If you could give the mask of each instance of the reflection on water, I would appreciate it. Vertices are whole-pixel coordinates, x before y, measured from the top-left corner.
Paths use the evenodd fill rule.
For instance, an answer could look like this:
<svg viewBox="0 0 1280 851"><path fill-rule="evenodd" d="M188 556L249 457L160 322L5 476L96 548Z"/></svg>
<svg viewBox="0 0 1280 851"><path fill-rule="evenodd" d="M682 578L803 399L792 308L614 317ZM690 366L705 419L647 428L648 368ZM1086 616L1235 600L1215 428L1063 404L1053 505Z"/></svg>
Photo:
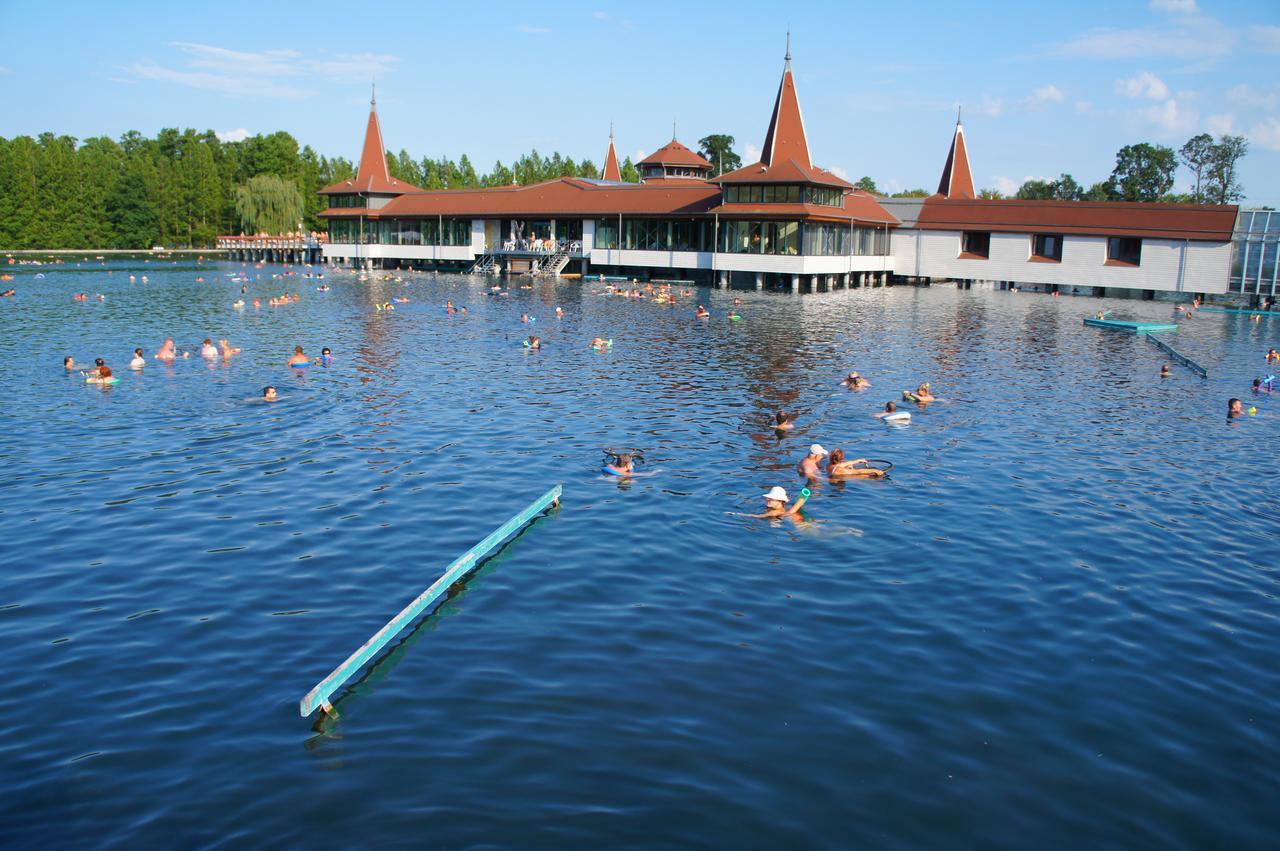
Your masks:
<svg viewBox="0 0 1280 851"><path fill-rule="evenodd" d="M1247 393L1279 328L1220 313L1183 322L1175 346L1211 371L1159 379L1160 351L1136 338L1083 327L1080 318L1111 306L1134 318L1166 319L1167 306L932 287L790 295L702 291L672 307L603 297L596 284L542 282L490 298L486 281L416 273L407 282L329 273L329 293L278 268L250 269L249 306L235 311L240 266L116 262L17 270L18 297L0 304L0 351L7 381L0 413L1 627L5 640L4 833L18 843L99 844L104 834L138 845L278 841L461 846L1016 847L1059 845L1265 847L1277 829L1277 571L1276 407ZM316 730L296 716L297 699L481 537L555 482L565 485L564 508L530 528L361 677ZM795 465L811 442L895 464L888 480L818 482L801 523L752 520L768 487L800 488ZM207 336L245 349L231 360L154 362L104 391L62 371L62 356L123 366L136 345L151 353L167 335L188 351ZM623 481L599 475L603 447L642 447L645 475ZM335 363L295 372L283 366L294 345L333 348ZM914 413L910 428L892 428L871 416L892 399ZM924 408L901 402L901 391L928 380L941 400ZM1227 397L1246 397L1259 414L1227 423ZM295 305L251 308L285 289L303 294ZM873 382L859 392L838 385L851 368ZM798 415L790 433L771 428L778 409ZM254 402L269 382L280 388L279 403ZM72 302L78 291L104 292L106 301ZM519 345L532 332L545 342L537 353ZM609 351L590 350L595 335L616 341ZM736 294L743 321L727 321ZM403 296L393 313L373 306ZM446 316L446 299L470 310Z"/></svg>

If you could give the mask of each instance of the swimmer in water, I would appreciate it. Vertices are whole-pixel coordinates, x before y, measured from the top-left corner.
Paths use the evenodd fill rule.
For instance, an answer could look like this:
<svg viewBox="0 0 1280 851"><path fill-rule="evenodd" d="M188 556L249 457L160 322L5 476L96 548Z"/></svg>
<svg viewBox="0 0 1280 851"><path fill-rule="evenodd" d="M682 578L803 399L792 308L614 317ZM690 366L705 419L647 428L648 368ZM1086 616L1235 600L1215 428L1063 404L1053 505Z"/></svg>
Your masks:
<svg viewBox="0 0 1280 851"><path fill-rule="evenodd" d="M870 386L870 382L864 378L855 370L850 372L846 379L842 380L841 385L847 387L852 390L862 389Z"/></svg>
<svg viewBox="0 0 1280 851"><path fill-rule="evenodd" d="M313 361L318 365L330 366L333 361L330 348L326 346L322 348L321 355Z"/></svg>
<svg viewBox="0 0 1280 851"><path fill-rule="evenodd" d="M241 349L237 347L231 347L227 339L219 339L219 350L224 359L229 358L233 355L241 353Z"/></svg>
<svg viewBox="0 0 1280 851"><path fill-rule="evenodd" d="M95 359L95 365L92 369L81 371L85 376L90 379L99 377L105 367L105 360L100 357Z"/></svg>
<svg viewBox="0 0 1280 851"><path fill-rule="evenodd" d="M611 348L611 342L602 338L597 337L592 340L591 345L592 348L599 351Z"/></svg>
<svg viewBox="0 0 1280 851"><path fill-rule="evenodd" d="M1266 359L1269 363L1272 360L1280 360L1280 353L1274 347L1267 352Z"/></svg>
<svg viewBox="0 0 1280 851"><path fill-rule="evenodd" d="M68 371L68 372L76 370L76 366L72 356L65 356L64 359L64 369Z"/></svg>
<svg viewBox="0 0 1280 851"><path fill-rule="evenodd" d="M213 344L211 338L205 338L202 343L200 352L201 356L207 359L216 359L219 355L219 351Z"/></svg>
<svg viewBox="0 0 1280 851"><path fill-rule="evenodd" d="M530 316L526 313L521 313L521 319L522 323L527 323L531 321Z"/></svg>
<svg viewBox="0 0 1280 851"><path fill-rule="evenodd" d="M295 352L286 365L296 368L305 368L310 365L311 361L305 354L302 346L295 346Z"/></svg>
<svg viewBox="0 0 1280 851"><path fill-rule="evenodd" d="M1161 368L1160 375L1161 378L1168 378L1171 374L1171 370L1169 364L1163 364Z"/></svg>
<svg viewBox="0 0 1280 851"><path fill-rule="evenodd" d="M779 410L775 415L775 423L774 427L776 431L787 431L794 428L794 415Z"/></svg>
<svg viewBox="0 0 1280 851"><path fill-rule="evenodd" d="M540 349L541 345L540 338L537 336L529 336L525 342L525 347L531 349Z"/></svg>
<svg viewBox="0 0 1280 851"><path fill-rule="evenodd" d="M709 311L703 305L699 304L697 307L695 315L696 318L708 318L710 315Z"/></svg>
<svg viewBox="0 0 1280 851"><path fill-rule="evenodd" d="M135 348L133 357L129 364L130 368L136 370L145 368L146 364L146 360L143 354L143 350L140 348Z"/></svg>
<svg viewBox="0 0 1280 851"><path fill-rule="evenodd" d="M634 472L635 456L629 453L614 454L610 452L606 452L610 460L603 465L603 469L617 476L629 476Z"/></svg>
<svg viewBox="0 0 1280 851"><path fill-rule="evenodd" d="M797 468L801 477L812 480L819 478L821 472L819 464L823 457L829 454L821 445L816 443L811 445L807 455L799 463Z"/></svg>
<svg viewBox="0 0 1280 851"><path fill-rule="evenodd" d="M775 485L768 493L762 495L766 505L765 512L749 516L759 519L776 519L788 516L798 515L809 497L808 490L804 489L800 498L791 504L786 489Z"/></svg>
<svg viewBox="0 0 1280 851"><path fill-rule="evenodd" d="M828 460L827 471L828 478L836 478L853 476L868 478L882 478L886 475L886 471L865 466L868 459L845 460L845 455L842 449L836 449L831 452Z"/></svg>
<svg viewBox="0 0 1280 851"><path fill-rule="evenodd" d="M1260 395L1263 393L1271 393L1272 389L1271 384L1265 382L1260 378L1255 378L1252 385L1252 392L1256 395Z"/></svg>
<svg viewBox="0 0 1280 851"><path fill-rule="evenodd" d="M1227 419L1232 419L1240 417L1244 413L1241 400L1237 398L1232 398L1228 400Z"/></svg>
<svg viewBox="0 0 1280 851"><path fill-rule="evenodd" d="M874 414L875 417L882 418L889 416L897 412L897 406L895 402L890 401L886 403L884 411Z"/></svg>
<svg viewBox="0 0 1280 851"><path fill-rule="evenodd" d="M558 318L562 318L564 315L564 310L560 307L556 307L555 314Z"/></svg>
<svg viewBox="0 0 1280 851"><path fill-rule="evenodd" d="M261 399L264 401L272 402L278 399L276 388L273 386L267 386L263 388Z"/></svg>
<svg viewBox="0 0 1280 851"><path fill-rule="evenodd" d="M99 367L96 373L90 373L85 380L90 383L99 383L101 384L114 383L111 369L104 364Z"/></svg>
<svg viewBox="0 0 1280 851"><path fill-rule="evenodd" d="M1098 320L1105 320L1107 311L1099 311L1095 313L1094 319Z"/></svg>
<svg viewBox="0 0 1280 851"><path fill-rule="evenodd" d="M925 382L920 384L914 393L917 403L926 404L935 400L937 398L932 395L929 383Z"/></svg>
<svg viewBox="0 0 1280 851"><path fill-rule="evenodd" d="M161 347L154 357L159 360L172 362L176 356L176 349L172 338L166 338Z"/></svg>
<svg viewBox="0 0 1280 851"><path fill-rule="evenodd" d="M16 295L16 289L10 288L0 293L0 297L12 297Z"/></svg>

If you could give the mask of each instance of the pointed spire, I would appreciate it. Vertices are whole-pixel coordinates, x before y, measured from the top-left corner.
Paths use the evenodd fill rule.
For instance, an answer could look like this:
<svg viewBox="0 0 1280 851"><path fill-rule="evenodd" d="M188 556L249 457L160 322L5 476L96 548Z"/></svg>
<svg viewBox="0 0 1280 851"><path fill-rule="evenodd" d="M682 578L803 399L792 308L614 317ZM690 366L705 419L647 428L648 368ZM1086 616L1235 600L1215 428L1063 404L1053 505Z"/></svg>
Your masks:
<svg viewBox="0 0 1280 851"><path fill-rule="evenodd" d="M376 187L384 187L391 183L385 153L385 148L376 109L376 98L371 101L371 108L361 155L356 183L358 188L364 191L369 191Z"/></svg>
<svg viewBox="0 0 1280 851"><path fill-rule="evenodd" d="M371 108L376 110L376 82L371 82Z"/></svg>
<svg viewBox="0 0 1280 851"><path fill-rule="evenodd" d="M784 70L762 151L761 162L766 165L783 162L789 159L797 162L805 169L812 168L805 130L791 67L790 38L788 31Z"/></svg>
<svg viewBox="0 0 1280 851"><path fill-rule="evenodd" d="M675 141L677 136L677 123L675 118L673 118L672 140Z"/></svg>
<svg viewBox="0 0 1280 851"><path fill-rule="evenodd" d="M952 143L941 178L937 194L949 198L973 199L975 194L963 129L958 111L956 125Z"/></svg>
<svg viewBox="0 0 1280 851"><path fill-rule="evenodd" d="M956 125L961 127L962 121L962 105L957 104L957 116Z"/></svg>
<svg viewBox="0 0 1280 851"><path fill-rule="evenodd" d="M614 138L613 123L611 122L610 127L609 144L602 174L602 180L609 181L622 182L619 166L614 144Z"/></svg>

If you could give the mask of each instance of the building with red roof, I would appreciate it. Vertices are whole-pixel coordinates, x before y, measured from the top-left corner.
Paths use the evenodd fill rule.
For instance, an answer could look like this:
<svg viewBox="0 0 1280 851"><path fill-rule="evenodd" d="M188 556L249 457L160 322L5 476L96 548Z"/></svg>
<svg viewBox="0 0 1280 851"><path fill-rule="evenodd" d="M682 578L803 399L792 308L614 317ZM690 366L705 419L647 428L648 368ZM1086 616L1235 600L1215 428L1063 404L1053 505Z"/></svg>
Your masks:
<svg viewBox="0 0 1280 851"><path fill-rule="evenodd" d="M888 281L891 277L1047 287L1081 287L1207 293L1227 291L1235 206L988 200L976 196L963 124L957 119L936 194L924 199L889 199L855 188L846 179L813 163L792 67L789 46L758 162L715 176L715 165L674 138L638 163L640 183L623 183L611 132L601 179L568 177L525 186L425 191L390 177L375 101L371 105L357 177L320 190L328 199L329 239L323 250L326 262L350 265L557 274L572 270L580 274L692 280L732 285L815 290Z"/></svg>

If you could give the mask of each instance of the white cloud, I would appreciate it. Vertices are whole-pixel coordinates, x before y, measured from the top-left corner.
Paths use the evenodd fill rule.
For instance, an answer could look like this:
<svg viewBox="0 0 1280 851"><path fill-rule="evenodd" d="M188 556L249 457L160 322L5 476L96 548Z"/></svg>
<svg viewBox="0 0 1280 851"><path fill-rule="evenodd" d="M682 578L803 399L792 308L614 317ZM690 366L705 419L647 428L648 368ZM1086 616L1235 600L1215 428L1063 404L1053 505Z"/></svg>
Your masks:
<svg viewBox="0 0 1280 851"><path fill-rule="evenodd" d="M1266 148L1280 151L1280 118L1272 117L1263 120L1260 124L1254 126L1246 135L1253 142Z"/></svg>
<svg viewBox="0 0 1280 851"><path fill-rule="evenodd" d="M1233 114L1219 114L1208 116L1205 121L1206 128L1210 134L1219 136L1233 132L1235 120Z"/></svg>
<svg viewBox="0 0 1280 851"><path fill-rule="evenodd" d="M1280 53L1280 26L1272 25L1256 25L1250 28L1249 34L1250 40L1256 50L1269 53Z"/></svg>
<svg viewBox="0 0 1280 851"><path fill-rule="evenodd" d="M1193 14L1199 11L1196 5L1196 0L1150 0L1149 6L1152 10L1176 14Z"/></svg>
<svg viewBox="0 0 1280 851"><path fill-rule="evenodd" d="M245 128L238 128L228 131L217 131L216 135L219 140L223 142L238 142L243 141L251 135L249 131Z"/></svg>
<svg viewBox="0 0 1280 851"><path fill-rule="evenodd" d="M1050 104L1063 102L1065 98L1064 93L1053 84L1050 84L1034 89L1031 95L1023 101L1023 105L1030 109L1038 109Z"/></svg>
<svg viewBox="0 0 1280 851"><path fill-rule="evenodd" d="M1146 97L1157 100L1162 100L1169 97L1170 91L1167 85L1158 77L1148 71L1143 71L1135 77L1117 80L1115 84L1115 93L1133 98L1140 97Z"/></svg>
<svg viewBox="0 0 1280 851"><path fill-rule="evenodd" d="M1232 102L1243 106L1258 108L1270 111L1280 107L1280 86L1268 92L1257 91L1251 88L1249 84L1243 83L1229 89L1226 94L1227 99Z"/></svg>
<svg viewBox="0 0 1280 851"><path fill-rule="evenodd" d="M1020 187L1021 183L1004 176L996 176L993 182L993 188L1002 194L1008 196L1014 195Z"/></svg>
<svg viewBox="0 0 1280 851"><path fill-rule="evenodd" d="M0 66L0 75L5 75L13 73L12 70L4 66Z"/></svg>
<svg viewBox="0 0 1280 851"><path fill-rule="evenodd" d="M852 183L852 180L847 172L842 167L834 166L828 169L831 173L844 180Z"/></svg>
<svg viewBox="0 0 1280 851"><path fill-rule="evenodd" d="M1196 17L1169 27L1146 27L1130 29L1096 28L1056 45L1051 49L1058 55L1072 58L1149 60L1154 57L1172 57L1183 61L1222 57L1232 50L1236 36L1218 21L1208 18Z"/></svg>
<svg viewBox="0 0 1280 851"><path fill-rule="evenodd" d="M633 162L638 162L642 160L648 156L648 152L642 149L637 149L633 156Z"/></svg>
<svg viewBox="0 0 1280 851"><path fill-rule="evenodd" d="M534 34L543 34L548 33L552 30L546 27L537 26L526 24L519 24L518 29L521 33Z"/></svg>
<svg viewBox="0 0 1280 851"><path fill-rule="evenodd" d="M319 77L335 82L346 82L352 79L374 79L393 70L399 59L393 55L369 53L334 54L322 59L313 59L298 51L290 49L274 49L256 52L239 51L201 43L175 42L170 45L184 55L183 67L178 68L162 65L147 57L125 68L139 79L156 80L233 95L298 100L314 96L317 92L298 84L302 81Z"/></svg>
<svg viewBox="0 0 1280 851"><path fill-rule="evenodd" d="M1002 114L1004 107L1003 99L994 97L988 95L984 95L981 102L978 107L978 112L983 115L990 117L997 117Z"/></svg>
<svg viewBox="0 0 1280 851"><path fill-rule="evenodd" d="M752 164L760 161L762 150L751 143L746 143L744 147L744 153L742 157L744 164Z"/></svg>
<svg viewBox="0 0 1280 851"><path fill-rule="evenodd" d="M1180 106L1176 98L1169 98L1162 103L1137 110L1135 114L1139 122L1149 125L1167 135L1184 134L1193 130L1198 122L1198 114L1193 110Z"/></svg>

